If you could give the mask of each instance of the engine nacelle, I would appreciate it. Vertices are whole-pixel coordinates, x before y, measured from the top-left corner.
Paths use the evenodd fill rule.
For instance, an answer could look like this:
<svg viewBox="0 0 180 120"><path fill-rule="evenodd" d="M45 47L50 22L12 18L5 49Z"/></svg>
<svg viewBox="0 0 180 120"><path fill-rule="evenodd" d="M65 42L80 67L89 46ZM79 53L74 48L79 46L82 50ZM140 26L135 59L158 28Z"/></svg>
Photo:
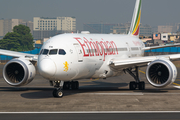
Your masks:
<svg viewBox="0 0 180 120"><path fill-rule="evenodd" d="M153 86L158 88L165 87L171 84L176 80L177 74L177 70L175 66L171 61L163 59L159 59L154 61L149 64L146 70L146 75L147 79L152 86L153 84Z"/></svg>
<svg viewBox="0 0 180 120"><path fill-rule="evenodd" d="M36 73L36 70L34 66L30 61L23 59L13 59L11 60L4 66L3 71L3 76L5 80L9 85L16 86L20 86L25 85L29 83L33 80Z"/></svg>

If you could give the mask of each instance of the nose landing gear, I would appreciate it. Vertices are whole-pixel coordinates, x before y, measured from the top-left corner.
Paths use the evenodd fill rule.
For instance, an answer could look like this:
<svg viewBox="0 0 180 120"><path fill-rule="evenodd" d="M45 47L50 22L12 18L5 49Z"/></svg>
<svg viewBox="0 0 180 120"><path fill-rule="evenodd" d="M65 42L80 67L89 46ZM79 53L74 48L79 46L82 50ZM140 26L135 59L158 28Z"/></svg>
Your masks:
<svg viewBox="0 0 180 120"><path fill-rule="evenodd" d="M54 81L55 85L54 84L55 89L53 91L53 96L57 98L62 98L64 94L62 89L66 90L70 89L75 90L79 89L79 82L77 81L73 81L69 82L71 81L66 82L62 81ZM53 83L54 82L50 81L50 85L53 85Z"/></svg>
<svg viewBox="0 0 180 120"><path fill-rule="evenodd" d="M62 98L64 94L62 90L59 88L57 88L53 90L53 96L58 98Z"/></svg>
<svg viewBox="0 0 180 120"><path fill-rule="evenodd" d="M53 96L57 98L62 98L64 94L63 93L62 89L64 84L64 81L55 81L54 84L55 82L55 87L54 85L55 89L53 91Z"/></svg>

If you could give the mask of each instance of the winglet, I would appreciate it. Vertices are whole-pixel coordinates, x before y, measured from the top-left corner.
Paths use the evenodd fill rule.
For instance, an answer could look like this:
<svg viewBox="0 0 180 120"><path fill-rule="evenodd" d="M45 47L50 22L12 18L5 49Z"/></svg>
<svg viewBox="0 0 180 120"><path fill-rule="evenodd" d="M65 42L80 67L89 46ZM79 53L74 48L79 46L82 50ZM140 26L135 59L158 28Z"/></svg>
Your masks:
<svg viewBox="0 0 180 120"><path fill-rule="evenodd" d="M139 36L140 26L141 12L141 4L142 0L136 0L136 3L133 16L130 29L129 31L129 35L138 36Z"/></svg>

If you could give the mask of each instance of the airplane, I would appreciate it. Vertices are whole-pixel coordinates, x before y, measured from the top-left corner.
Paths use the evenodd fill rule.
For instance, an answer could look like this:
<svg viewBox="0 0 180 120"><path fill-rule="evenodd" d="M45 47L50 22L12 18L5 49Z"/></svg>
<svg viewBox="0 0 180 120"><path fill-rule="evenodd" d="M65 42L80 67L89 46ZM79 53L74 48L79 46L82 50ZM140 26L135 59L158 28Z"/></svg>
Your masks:
<svg viewBox="0 0 180 120"><path fill-rule="evenodd" d="M144 57L144 51L159 48L174 46L180 45L180 44L165 46L145 47L144 43L139 39L140 22L141 14L141 4L142 0L136 0L136 2L131 25L128 35L108 34L88 34L88 32L74 34L63 34L54 36L44 43L39 54L40 55L35 55L0 49L0 54L5 55L16 57L4 65L3 72L3 78L9 85L14 86L21 86L26 85L32 81L35 76L36 72L35 65L37 62L37 67L40 74L42 76L50 81L50 85L54 86L53 96L60 98L64 96L63 89L79 89L79 84L78 80L85 79L95 79L100 78L104 79L112 77L121 75L125 73L129 73L135 80L129 83L129 89L132 90L137 90L135 89L144 90L145 88L145 82L140 80L139 75L139 68L142 67L147 66L146 71L146 77L148 82L153 86L158 88L162 88L172 84L175 80L177 76L177 70L175 66L171 61L180 59L180 54L169 55L151 56Z"/></svg>

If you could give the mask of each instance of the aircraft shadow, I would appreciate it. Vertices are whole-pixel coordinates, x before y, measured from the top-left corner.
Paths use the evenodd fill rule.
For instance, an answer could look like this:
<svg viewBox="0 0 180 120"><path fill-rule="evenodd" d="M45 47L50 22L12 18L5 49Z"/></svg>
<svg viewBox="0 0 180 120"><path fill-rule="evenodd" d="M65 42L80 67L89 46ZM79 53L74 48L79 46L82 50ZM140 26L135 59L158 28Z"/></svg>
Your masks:
<svg viewBox="0 0 180 120"><path fill-rule="evenodd" d="M13 92L19 91L23 91L36 90L53 90L53 88L37 87L0 87L0 91L8 91L12 92L15 91Z"/></svg>
<svg viewBox="0 0 180 120"><path fill-rule="evenodd" d="M102 92L105 93L113 91L114 92L126 92L130 91L135 93L141 92L146 93L165 93L169 91L167 90L178 90L175 88L169 88L159 89L155 88L143 90L133 90L135 91L129 90L128 83L107 83L95 81L91 86L91 84L80 86L81 87L77 90L63 90L64 94L64 97L77 94L84 93ZM29 99L40 99L49 98L53 98L52 91L54 90L53 86L52 88L38 87L4 87L0 87L0 91L8 91L12 92L23 91L27 91L26 93L22 93L21 96L21 97Z"/></svg>
<svg viewBox="0 0 180 120"><path fill-rule="evenodd" d="M97 82L93 82L93 85L86 85L82 86L77 90L63 90L64 94L64 97L76 94L83 93L95 92L102 91L117 91L121 90L117 87L124 87L128 85L127 83L109 83ZM38 99L49 98L53 98L52 92L54 88L44 89L38 88L40 89L34 88L36 89L32 88L31 88L26 90L41 90L39 91L33 92L23 93L22 92L21 97L29 99ZM110 86L107 86L108 85Z"/></svg>

